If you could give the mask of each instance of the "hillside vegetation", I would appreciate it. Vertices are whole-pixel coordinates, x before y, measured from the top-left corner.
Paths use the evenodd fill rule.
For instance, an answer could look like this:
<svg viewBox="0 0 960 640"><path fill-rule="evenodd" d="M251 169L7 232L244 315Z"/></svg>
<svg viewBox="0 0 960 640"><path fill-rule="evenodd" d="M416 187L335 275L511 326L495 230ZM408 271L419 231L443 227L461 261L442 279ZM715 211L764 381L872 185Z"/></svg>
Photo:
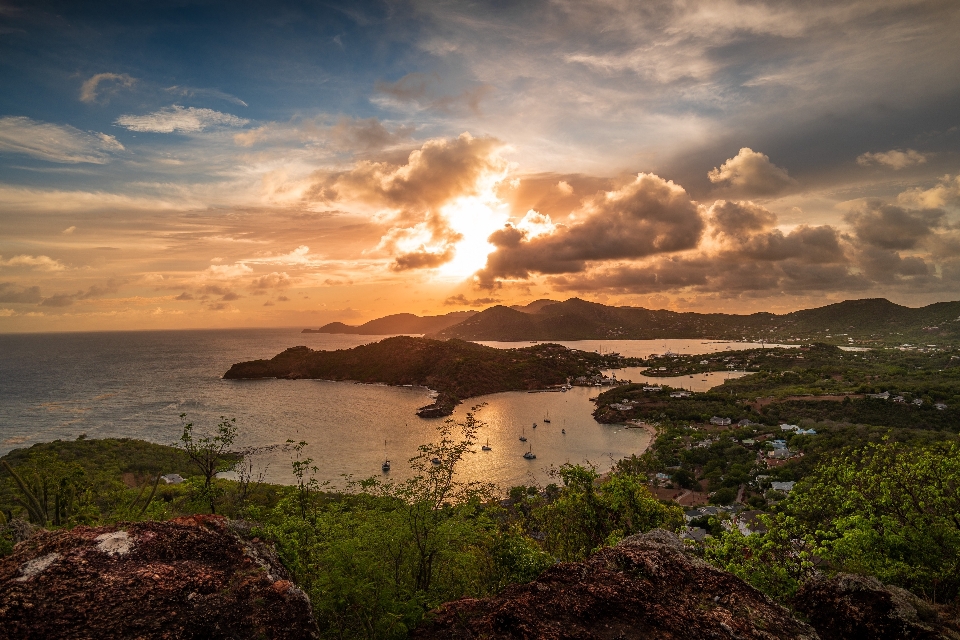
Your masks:
<svg viewBox="0 0 960 640"><path fill-rule="evenodd" d="M315 351L303 346L290 348L269 360L258 360L234 364L224 375L224 379L245 379L266 378L347 380L395 385L423 385L439 392L435 406L420 413L427 417L449 415L458 402L466 398L505 391L542 389L563 384L571 377L596 375L602 367L619 366L624 361L617 357L573 350L554 344L545 344L516 349L498 349L460 340L443 341L421 338L400 336L346 350Z"/></svg>
<svg viewBox="0 0 960 640"><path fill-rule="evenodd" d="M545 305L533 314L502 306L492 307L459 323L435 332L429 337L504 341L610 339L665 339L672 338L740 340L775 342L807 341L812 340L833 344L886 345L909 343L960 344L960 302L942 302L915 309L895 304L885 299L853 300L786 314L758 313L747 315L686 313L630 307L613 307L573 298L563 302Z"/></svg>

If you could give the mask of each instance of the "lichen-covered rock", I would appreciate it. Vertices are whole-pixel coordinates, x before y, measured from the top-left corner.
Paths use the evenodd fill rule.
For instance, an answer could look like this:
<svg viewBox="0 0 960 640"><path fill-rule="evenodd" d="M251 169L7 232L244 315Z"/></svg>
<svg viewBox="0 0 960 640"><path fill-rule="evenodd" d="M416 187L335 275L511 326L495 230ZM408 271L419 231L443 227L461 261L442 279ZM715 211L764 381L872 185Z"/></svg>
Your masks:
<svg viewBox="0 0 960 640"><path fill-rule="evenodd" d="M430 621L420 627L413 636L422 640L443 638L536 639L543 640L641 638L676 639L816 639L814 629L792 617L789 612L735 576L712 567L690 554L676 535L662 530L625 539L618 546L601 550L582 563L556 564L531 583L509 587L500 597L484 599L463 599L441 606Z"/></svg>
<svg viewBox="0 0 960 640"><path fill-rule="evenodd" d="M96 638L100 640L115 638L254 638L303 639L318 637L308 597L293 585L269 546L236 535L224 517L196 516L164 522L141 522L40 533L17 545L13 554L0 560L0 638Z"/></svg>
<svg viewBox="0 0 960 640"><path fill-rule="evenodd" d="M882 584L877 578L850 574L839 574L831 578L814 578L806 582L798 591L794 603L798 611L807 615L823 640L879 640L888 638L928 640L945 638L960 639L960 635L944 626L936 609L904 589Z"/></svg>

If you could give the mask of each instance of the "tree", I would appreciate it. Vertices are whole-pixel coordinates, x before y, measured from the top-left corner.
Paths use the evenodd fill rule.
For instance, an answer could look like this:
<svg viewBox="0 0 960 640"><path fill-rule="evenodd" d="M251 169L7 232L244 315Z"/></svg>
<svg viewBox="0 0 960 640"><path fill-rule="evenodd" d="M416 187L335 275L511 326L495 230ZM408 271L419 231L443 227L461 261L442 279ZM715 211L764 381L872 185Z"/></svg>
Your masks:
<svg viewBox="0 0 960 640"><path fill-rule="evenodd" d="M230 449L237 436L236 418L227 419L221 415L215 435L194 435L194 424L186 422L186 413L180 413L183 430L178 445L188 456L200 472L203 483L198 492L197 500L208 503L211 513L215 514L217 502L223 491L216 485L216 477L218 473L231 469L236 462L236 454L231 454Z"/></svg>

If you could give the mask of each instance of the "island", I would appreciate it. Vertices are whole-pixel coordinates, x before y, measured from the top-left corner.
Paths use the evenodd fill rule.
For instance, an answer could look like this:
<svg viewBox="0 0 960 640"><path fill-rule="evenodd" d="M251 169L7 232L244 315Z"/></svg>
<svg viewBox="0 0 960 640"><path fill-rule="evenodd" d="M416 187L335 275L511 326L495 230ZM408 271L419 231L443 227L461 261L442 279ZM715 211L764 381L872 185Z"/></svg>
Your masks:
<svg viewBox="0 0 960 640"><path fill-rule="evenodd" d="M614 354L600 354L570 349L556 344L540 344L514 349L499 349L456 339L444 341L417 337L398 336L345 350L321 351L302 346L292 347L268 360L263 359L234 364L222 377L231 380L273 378L288 379L318 379L426 387L437 391L436 402L418 409L418 415L425 418L451 415L457 403L468 398L505 391L559 390L570 380L580 377L595 378L602 369L635 366L640 362Z"/></svg>

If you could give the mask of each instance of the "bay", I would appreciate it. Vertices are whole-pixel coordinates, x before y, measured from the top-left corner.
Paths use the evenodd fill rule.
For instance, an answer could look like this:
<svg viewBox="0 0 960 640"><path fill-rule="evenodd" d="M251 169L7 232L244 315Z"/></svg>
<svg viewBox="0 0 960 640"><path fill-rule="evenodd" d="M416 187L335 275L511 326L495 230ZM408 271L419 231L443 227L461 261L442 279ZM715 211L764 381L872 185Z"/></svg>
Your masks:
<svg viewBox="0 0 960 640"><path fill-rule="evenodd" d="M57 439L128 437L173 444L181 432L180 412L201 431L214 429L220 416L236 417L240 432L239 446L258 447L302 440L310 443L304 452L320 467L319 477L342 487L347 476L358 478L379 474L384 455L394 463L389 478L400 480L409 474L406 461L417 453L417 446L434 439L437 421L417 418L415 410L431 401L429 389L310 380L224 381L220 376L235 362L272 356L291 346L305 345L315 349L346 349L387 337L334 334L305 334L289 329L263 329L25 334L0 334L0 454L38 442ZM641 430L595 423L591 415L596 388L577 388L565 393L508 392L469 400L457 408L453 418L460 419L477 404L476 416L485 423L479 434L481 444L489 440L492 451L472 453L462 466L462 479L491 481L503 486L550 482L549 469L565 462L590 462L605 470L620 457L643 452L651 437ZM662 341L602 341L602 350L631 355L658 353L707 353L750 346L737 343ZM270 482L291 483L290 453L273 452L257 460ZM562 342L575 349L600 350L600 341ZM520 457L530 448L538 457L531 462ZM495 343L500 348L526 346L530 343ZM525 429L526 445L518 440Z"/></svg>

